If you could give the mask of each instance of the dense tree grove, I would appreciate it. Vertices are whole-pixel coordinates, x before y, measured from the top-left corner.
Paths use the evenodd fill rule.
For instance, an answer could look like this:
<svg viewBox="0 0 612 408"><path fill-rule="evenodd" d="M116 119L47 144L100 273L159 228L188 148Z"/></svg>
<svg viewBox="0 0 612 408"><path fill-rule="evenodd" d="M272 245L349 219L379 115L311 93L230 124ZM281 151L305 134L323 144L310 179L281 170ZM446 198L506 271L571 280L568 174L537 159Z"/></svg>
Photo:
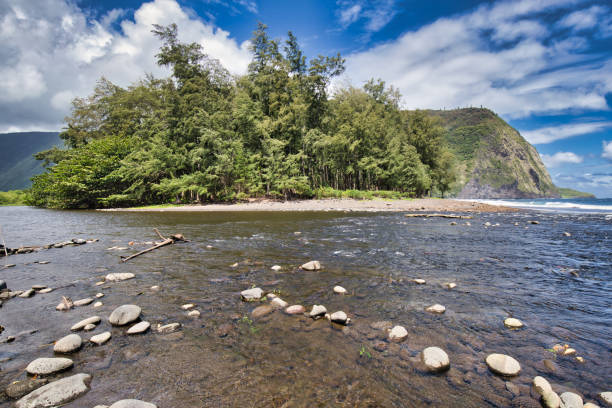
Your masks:
<svg viewBox="0 0 612 408"><path fill-rule="evenodd" d="M159 79L149 76L124 90L102 77L91 96L73 100L72 116L66 119L67 126L60 136L65 140L66 149L52 149L36 155L49 166L47 172L34 178L30 196L34 205L59 208L87 208L157 203L173 201L190 202L236 200L260 196L285 198L310 197L325 189L348 190L390 190L417 196L448 191L453 181L452 156L443 144L443 130L435 120L422 112L402 112L399 107L400 94L382 81L370 80L361 90L350 86L328 95L332 79L344 72L344 61L339 54L333 57L319 56L308 61L291 31L285 44L269 38L265 25L259 24L251 43L253 58L246 75L234 78L216 60L209 58L198 44L184 44L178 41L176 26L155 26L153 32L163 43L157 58L160 65L170 67L171 78Z"/></svg>

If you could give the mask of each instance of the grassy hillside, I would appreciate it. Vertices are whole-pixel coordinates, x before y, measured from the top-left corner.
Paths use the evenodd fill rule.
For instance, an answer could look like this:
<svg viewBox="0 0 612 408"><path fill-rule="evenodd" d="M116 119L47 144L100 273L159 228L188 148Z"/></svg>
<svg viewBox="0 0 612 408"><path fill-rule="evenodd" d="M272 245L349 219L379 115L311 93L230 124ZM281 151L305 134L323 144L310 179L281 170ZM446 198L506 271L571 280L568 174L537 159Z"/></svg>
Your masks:
<svg viewBox="0 0 612 408"><path fill-rule="evenodd" d="M60 146L64 143L59 139L57 132L26 132L22 133L14 133L0 134L0 191L15 190L27 188L31 185L30 178L43 172L43 168L40 162L34 159L33 154L50 148L53 146Z"/></svg>
<svg viewBox="0 0 612 408"><path fill-rule="evenodd" d="M595 195L591 194L592 193L583 192L567 188L558 187L559 192L561 196L561 198L595 198Z"/></svg>

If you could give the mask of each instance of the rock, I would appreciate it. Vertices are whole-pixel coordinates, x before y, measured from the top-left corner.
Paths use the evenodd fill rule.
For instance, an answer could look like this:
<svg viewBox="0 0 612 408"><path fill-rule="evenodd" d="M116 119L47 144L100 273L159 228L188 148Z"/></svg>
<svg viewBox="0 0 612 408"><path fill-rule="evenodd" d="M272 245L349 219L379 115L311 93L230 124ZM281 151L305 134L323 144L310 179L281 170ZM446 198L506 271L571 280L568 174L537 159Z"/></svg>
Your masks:
<svg viewBox="0 0 612 408"><path fill-rule="evenodd" d="M516 376L520 372L521 368L519 363L513 358L509 356L501 354L491 354L486 357L486 363L490 370L494 373L506 376Z"/></svg>
<svg viewBox="0 0 612 408"><path fill-rule="evenodd" d="M544 393L541 398L542 404L545 408L560 408L561 402L560 398L557 393L553 392L555 391L550 390L550 391Z"/></svg>
<svg viewBox="0 0 612 408"><path fill-rule="evenodd" d="M531 220L527 222L531 223L529 224L538 225L539 223L539 221L533 220Z"/></svg>
<svg viewBox="0 0 612 408"><path fill-rule="evenodd" d="M84 298L86 299L81 299L73 302L73 305L76 306L83 306L91 304L93 302L93 298Z"/></svg>
<svg viewBox="0 0 612 408"><path fill-rule="evenodd" d="M487 221L487 222L484 223L484 226L487 227L491 226L491 223Z"/></svg>
<svg viewBox="0 0 612 408"><path fill-rule="evenodd" d="M378 321L370 324L370 328L377 330L389 330L393 327L393 323L389 321Z"/></svg>
<svg viewBox="0 0 612 408"><path fill-rule="evenodd" d="M509 328L513 328L514 329L523 327L523 323L518 319L514 318L506 318L504 321L504 325Z"/></svg>
<svg viewBox="0 0 612 408"><path fill-rule="evenodd" d="M76 238L71 240L72 242L73 243L77 245L82 245L87 243L87 241L83 239L80 239Z"/></svg>
<svg viewBox="0 0 612 408"><path fill-rule="evenodd" d="M100 293L102 292L98 293L95 295L95 298L100 298L104 297L104 293Z"/></svg>
<svg viewBox="0 0 612 408"><path fill-rule="evenodd" d="M603 392L599 394L599 396L600 400L607 406L612 407L612 392Z"/></svg>
<svg viewBox="0 0 612 408"><path fill-rule="evenodd" d="M589 402L588 402L583 405L583 408L600 408L599 406L593 403Z"/></svg>
<svg viewBox="0 0 612 408"><path fill-rule="evenodd" d="M412 281L417 284L421 285L426 284L426 281L424 279L418 278L417 279L413 279Z"/></svg>
<svg viewBox="0 0 612 408"><path fill-rule="evenodd" d="M107 282L103 281L99 281L95 283L95 286L100 286L105 284Z"/></svg>
<svg viewBox="0 0 612 408"><path fill-rule="evenodd" d="M47 286L45 285L32 285L31 289L36 290L34 291L39 291L47 288Z"/></svg>
<svg viewBox="0 0 612 408"><path fill-rule="evenodd" d="M282 309L287 307L288 305L288 303L280 298L276 297L277 298L272 299L271 304L273 307Z"/></svg>
<svg viewBox="0 0 612 408"><path fill-rule="evenodd" d="M452 282L448 283L446 283L446 286L448 289L452 289L456 287L457 285L456 283Z"/></svg>
<svg viewBox="0 0 612 408"><path fill-rule="evenodd" d="M381 352L382 352L386 351L388 347L388 343L387 343L383 341L376 341L373 345L374 350Z"/></svg>
<svg viewBox="0 0 612 408"><path fill-rule="evenodd" d="M422 351L421 356L421 360L428 370L432 372L438 372L446 370L450 367L450 361L448 356L446 352L440 348L436 347L427 347Z"/></svg>
<svg viewBox="0 0 612 408"><path fill-rule="evenodd" d="M112 325L117 326L122 326L128 324L137 320L140 316L141 312L141 307L134 305L122 305L114 310L109 317L109 321Z"/></svg>
<svg viewBox="0 0 612 408"><path fill-rule="evenodd" d="M390 341L400 342L404 340L408 337L408 333L406 329L402 326L396 325L389 332L388 337Z"/></svg>
<svg viewBox="0 0 612 408"><path fill-rule="evenodd" d="M33 379L29 380L16 381L10 384L6 388L5 392L9 398L15 399L20 398L25 395L35 390L48 383L48 379Z"/></svg>
<svg viewBox="0 0 612 408"><path fill-rule="evenodd" d="M176 331L181 327L181 323L169 323L171 324L163 325L163 326L158 324L157 331L162 334L166 334L175 332Z"/></svg>
<svg viewBox="0 0 612 408"><path fill-rule="evenodd" d="M330 320L335 323L346 325L350 322L350 320L344 311L338 311L333 313L330 316Z"/></svg>
<svg viewBox="0 0 612 408"><path fill-rule="evenodd" d="M185 304L180 307L184 310L189 310L194 308L195 306L195 304L191 303L187 303L189 304Z"/></svg>
<svg viewBox="0 0 612 408"><path fill-rule="evenodd" d="M304 270L311 271L317 270L320 270L321 268L320 262L315 260L316 261L311 261L304 264L300 267Z"/></svg>
<svg viewBox="0 0 612 408"><path fill-rule="evenodd" d="M560 395L561 403L561 408L583 408L583 402L582 398L578 395L574 393L570 392L565 392Z"/></svg>
<svg viewBox="0 0 612 408"><path fill-rule="evenodd" d="M453 221L449 223L451 224L449 225L453 226L457 225L457 222Z"/></svg>
<svg viewBox="0 0 612 408"><path fill-rule="evenodd" d="M585 359L583 357L579 356L577 356L576 358L576 362L577 361L581 363L584 363L585 361Z"/></svg>
<svg viewBox="0 0 612 408"><path fill-rule="evenodd" d="M269 314L273 312L274 310L272 306L268 305L263 305L255 308L251 313L252 317L255 318L259 318Z"/></svg>
<svg viewBox="0 0 612 408"><path fill-rule="evenodd" d="M150 323L146 321L142 321L132 326L127 330L127 334L130 335L141 334L147 331L150 327Z"/></svg>
<svg viewBox="0 0 612 408"><path fill-rule="evenodd" d="M445 308L443 305L437 304L433 304L435 305L430 306L425 309L426 311L432 313L441 314L445 312Z"/></svg>
<svg viewBox="0 0 612 408"><path fill-rule="evenodd" d="M89 339L89 341L97 345L101 345L107 342L111 337L111 333L107 331L93 336Z"/></svg>
<svg viewBox="0 0 612 408"><path fill-rule="evenodd" d="M309 314L310 317L316 319L323 317L327 312L327 309L322 305L314 305L312 308L311 312Z"/></svg>
<svg viewBox="0 0 612 408"><path fill-rule="evenodd" d="M572 348L568 348L564 350L562 354L565 356L574 355L576 354L576 350Z"/></svg>
<svg viewBox="0 0 612 408"><path fill-rule="evenodd" d="M77 331L82 329L89 324L92 324L97 325L101 320L102 319L98 316L95 316L88 318L81 321L77 323L71 327L71 331Z"/></svg>
<svg viewBox="0 0 612 408"><path fill-rule="evenodd" d="M104 305L103 304L103 303L99 301L98 301L94 303L93 306L94 308L98 308Z"/></svg>
<svg viewBox="0 0 612 408"><path fill-rule="evenodd" d="M242 291L241 294L242 299L246 301L251 301L258 300L262 297L264 292L261 288L255 287L257 288L253 288Z"/></svg>
<svg viewBox="0 0 612 408"><path fill-rule="evenodd" d="M132 273L110 273L105 276L105 280L109 282L117 282L126 280L134 278L136 276Z"/></svg>
<svg viewBox="0 0 612 408"><path fill-rule="evenodd" d="M139 400L131 399L127 399L125 400L121 400L112 404L109 408L157 408L157 406L151 403L145 402Z"/></svg>
<svg viewBox="0 0 612 408"><path fill-rule="evenodd" d="M35 290L33 289L29 289L18 295L18 297L23 298L28 298L34 296L35 292Z"/></svg>
<svg viewBox="0 0 612 408"><path fill-rule="evenodd" d="M89 385L91 381L91 376L87 374L77 374L50 383L39 388L20 399L15 405L16 408L40 408L53 407L63 405L77 398L85 393L89 390Z"/></svg>
<svg viewBox="0 0 612 408"><path fill-rule="evenodd" d="M66 358L38 358L30 363L26 368L27 372L32 375L47 375L63 371L73 366L73 360Z"/></svg>
<svg viewBox="0 0 612 408"><path fill-rule="evenodd" d="M160 290L160 286L156 285L152 286L149 288L153 291L158 291Z"/></svg>
<svg viewBox="0 0 612 408"><path fill-rule="evenodd" d="M225 337L234 330L234 326L231 324L227 323L218 327L216 331L217 336L221 337Z"/></svg>
<svg viewBox="0 0 612 408"><path fill-rule="evenodd" d="M44 294L49 293L53 291L53 288L45 288L38 291L39 294Z"/></svg>
<svg viewBox="0 0 612 408"><path fill-rule="evenodd" d="M566 237L571 237L571 233L567 232L565 232L562 234Z"/></svg>
<svg viewBox="0 0 612 408"><path fill-rule="evenodd" d="M275 265L271 267L271 270L275 271L279 271L283 268L282 267L278 265Z"/></svg>
<svg viewBox="0 0 612 408"><path fill-rule="evenodd" d="M306 311L305 307L301 305L291 305L285 309L285 313L292 315L301 314L305 313Z"/></svg>
<svg viewBox="0 0 612 408"><path fill-rule="evenodd" d="M335 286L333 289L334 293L338 294L342 294L343 295L347 293L347 290L341 286Z"/></svg>
<svg viewBox="0 0 612 408"><path fill-rule="evenodd" d="M552 348L555 353L561 353L566 349L560 344L555 344Z"/></svg>
<svg viewBox="0 0 612 408"><path fill-rule="evenodd" d="M54 352L59 353L69 353L73 352L77 350L81 347L82 343L81 337L77 334L69 334L56 342L54 346Z"/></svg>
<svg viewBox="0 0 612 408"><path fill-rule="evenodd" d="M552 391L552 389L550 383L544 378L540 376L535 376L537 377L534 377L532 385L535 392L541 397L545 394Z"/></svg>
<svg viewBox="0 0 612 408"><path fill-rule="evenodd" d="M201 314L200 311L196 310L192 310L188 312L188 316L191 317L195 318L200 317Z"/></svg>
<svg viewBox="0 0 612 408"><path fill-rule="evenodd" d="M7 286L6 282L4 280L0 280L0 291L5 290L9 289L7 287Z"/></svg>
<svg viewBox="0 0 612 408"><path fill-rule="evenodd" d="M509 381L508 381L506 382L505 383L506 389L516 397L520 395L520 391L519 387L515 384Z"/></svg>
<svg viewBox="0 0 612 408"><path fill-rule="evenodd" d="M276 294L272 293L268 293L267 295L266 293L266 297L270 300L272 300L278 297Z"/></svg>
<svg viewBox="0 0 612 408"><path fill-rule="evenodd" d="M61 311L69 310L73 307L73 303L71 299L64 296L62 296L62 301L56 306L56 310Z"/></svg>

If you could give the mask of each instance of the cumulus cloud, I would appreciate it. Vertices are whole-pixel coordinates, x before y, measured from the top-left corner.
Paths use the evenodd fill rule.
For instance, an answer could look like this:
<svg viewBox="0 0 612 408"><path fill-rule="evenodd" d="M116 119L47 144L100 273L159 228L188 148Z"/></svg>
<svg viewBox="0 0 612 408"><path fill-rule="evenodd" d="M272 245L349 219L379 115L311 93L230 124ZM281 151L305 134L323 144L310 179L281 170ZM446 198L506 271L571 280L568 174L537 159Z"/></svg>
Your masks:
<svg viewBox="0 0 612 408"><path fill-rule="evenodd" d="M610 127L612 127L612 122L593 122L591 123L579 123L556 126L539 128L534 130L522 131L521 133L524 138L532 144L547 144L559 140L598 132Z"/></svg>
<svg viewBox="0 0 612 408"><path fill-rule="evenodd" d="M609 160L612 160L612 141L604 141L606 140L602 141L602 157Z"/></svg>
<svg viewBox="0 0 612 408"><path fill-rule="evenodd" d="M414 31L406 32L397 39L348 56L346 75L351 81L361 83L373 76L381 78L399 88L403 95L403 103L406 108L450 108L470 106L486 106L509 118L525 117L534 114L561 112L569 110L607 110L605 94L612 91L612 61L588 53L589 40L572 31L562 30L546 22L546 17L552 14L569 15L583 0L522 0L518 1L503 1L482 5L470 13L439 19Z"/></svg>
<svg viewBox="0 0 612 408"><path fill-rule="evenodd" d="M552 168L557 167L563 164L572 163L582 163L584 158L572 152L558 152L553 155L541 154L541 157L546 167Z"/></svg>
<svg viewBox="0 0 612 408"><path fill-rule="evenodd" d="M155 56L161 43L151 34L152 25L176 23L179 27L179 37L183 41L200 43L208 55L217 59L234 74L244 73L250 60L247 42L239 44L225 31L201 20L183 8L174 0L156 0L142 5L135 11L133 19L126 19L123 10L112 10L97 21L93 21L70 0L6 0L0 4L0 132L20 130L56 130L62 128L61 120L69 111L71 99L76 96L84 96L92 92L96 80L103 76L122 87L141 79L146 72L162 77L168 75L168 71L157 66ZM254 8L255 2L243 0L244 6ZM120 30L112 29L119 26Z"/></svg>

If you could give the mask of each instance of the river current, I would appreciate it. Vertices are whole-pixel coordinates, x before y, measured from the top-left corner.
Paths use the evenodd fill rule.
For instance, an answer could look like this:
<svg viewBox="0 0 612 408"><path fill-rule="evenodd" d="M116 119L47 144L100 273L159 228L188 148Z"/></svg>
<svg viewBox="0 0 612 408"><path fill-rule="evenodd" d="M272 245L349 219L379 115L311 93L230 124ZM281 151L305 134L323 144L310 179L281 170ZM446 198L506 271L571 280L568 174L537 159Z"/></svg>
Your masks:
<svg viewBox="0 0 612 408"><path fill-rule="evenodd" d="M406 218L400 213L280 212L239 213L54 211L22 207L0 207L0 224L7 246L42 245L74 238L99 238L99 242L0 258L0 263L13 263L17 266L0 270L0 276L12 290L25 290L38 283L55 289L50 293L7 300L0 309L1 339L16 335L14 342L0 345L0 388L25 377L24 366L37 357L53 357L53 342L69 333L73 323L96 314L104 320L93 332L80 333L86 343L90 336L110 329L113 338L103 346L86 345L72 356L74 368L51 379L83 372L93 375L90 391L65 407L89 407L131 397L153 402L160 407L323 407L332 406L405 407L493 407L530 406L530 383L535 375L546 377L557 391L569 390L595 401L599 392L612 390L612 221L603 215L539 212L475 214L473 219L452 220L439 218ZM277 311L255 320L249 313L262 303L241 302L240 291L255 286L277 294L290 304L325 305L330 312L344 310L352 320L346 328ZM178 332L162 335L153 330L141 336L127 336L124 328L110 327L106 317L121 304L138 304L151 325L179 322L183 325ZM451 368L442 374L431 374L422 369L418 354L427 346L440 346L450 356ZM191 241L162 248L121 264L120 257L148 247L143 242L157 239L153 227L165 234L182 233ZM520 375L504 379L488 371L484 358L491 353L509 354L521 363ZM55 310L63 295L75 300L92 296L104 292L103 307L82 306L63 313ZM400 344L387 342L385 332L371 327L381 320L404 326L410 335ZM135 279L95 286L104 275L114 272L132 272ZM575 356L561 356L550 351L555 344L567 344L578 352ZM517 331L506 328L502 322L511 315L526 325ZM324 269L311 272L298 269L301 264L317 259ZM192 302L201 313L199 318L188 317L181 305ZM441 316L423 310L436 302L447 307ZM348 289L348 295L333 294L335 284ZM423 286L412 282L416 277L427 281ZM453 290L445 286L449 281L458 284ZM281 265L281 271L270 270L272 265Z"/></svg>

